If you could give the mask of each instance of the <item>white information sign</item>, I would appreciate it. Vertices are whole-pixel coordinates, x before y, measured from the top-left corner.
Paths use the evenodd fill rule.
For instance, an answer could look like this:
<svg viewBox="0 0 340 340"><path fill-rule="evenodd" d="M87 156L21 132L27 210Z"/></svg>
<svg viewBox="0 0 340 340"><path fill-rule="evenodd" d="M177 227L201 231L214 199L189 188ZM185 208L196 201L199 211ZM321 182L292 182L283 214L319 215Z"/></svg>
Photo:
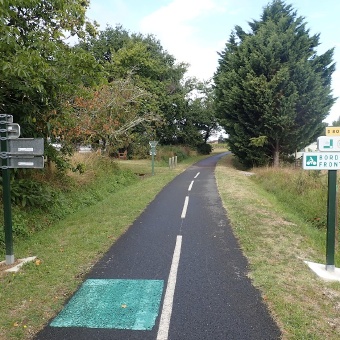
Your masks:
<svg viewBox="0 0 340 340"><path fill-rule="evenodd" d="M44 168L44 157L42 156L23 156L19 157L10 157L8 160L8 167L11 168Z"/></svg>
<svg viewBox="0 0 340 340"><path fill-rule="evenodd" d="M303 155L303 169L308 170L340 170L340 153L338 152L305 152Z"/></svg>
<svg viewBox="0 0 340 340"><path fill-rule="evenodd" d="M10 139L8 143L8 153L11 155L43 155L44 153L44 142L43 138L19 138L17 139Z"/></svg>
<svg viewBox="0 0 340 340"><path fill-rule="evenodd" d="M319 151L340 151L340 136L336 136L332 137L328 136L319 136L317 140L317 146Z"/></svg>
<svg viewBox="0 0 340 340"><path fill-rule="evenodd" d="M7 138L12 139L14 139L19 138L20 134L20 125L16 123L8 123L6 124L7 130Z"/></svg>

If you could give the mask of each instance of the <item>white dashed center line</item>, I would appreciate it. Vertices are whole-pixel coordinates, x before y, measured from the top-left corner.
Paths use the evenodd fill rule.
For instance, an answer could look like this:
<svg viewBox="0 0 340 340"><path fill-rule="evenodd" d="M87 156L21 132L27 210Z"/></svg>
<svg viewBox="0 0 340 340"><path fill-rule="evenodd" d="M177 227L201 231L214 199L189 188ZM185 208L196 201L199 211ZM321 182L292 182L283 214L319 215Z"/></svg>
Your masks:
<svg viewBox="0 0 340 340"><path fill-rule="evenodd" d="M186 196L182 212L181 217L183 220L186 216L186 214L188 206L189 200L189 196Z"/></svg>
<svg viewBox="0 0 340 340"><path fill-rule="evenodd" d="M178 235L176 240L176 244L174 252L168 281L164 299L163 305L157 337L157 340L167 340L168 336L170 321L172 312L174 295L177 278L177 273L180 257L182 240L182 236Z"/></svg>

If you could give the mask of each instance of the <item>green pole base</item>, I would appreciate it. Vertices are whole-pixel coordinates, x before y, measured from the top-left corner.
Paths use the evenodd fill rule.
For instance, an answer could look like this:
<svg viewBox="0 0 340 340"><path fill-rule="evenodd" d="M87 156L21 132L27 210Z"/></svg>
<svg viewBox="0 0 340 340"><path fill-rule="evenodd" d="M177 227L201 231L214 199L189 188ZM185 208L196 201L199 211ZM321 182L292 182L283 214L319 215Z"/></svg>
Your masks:
<svg viewBox="0 0 340 340"><path fill-rule="evenodd" d="M14 256L15 255L6 255L6 265L9 265L14 264L15 261Z"/></svg>
<svg viewBox="0 0 340 340"><path fill-rule="evenodd" d="M335 265L326 265L326 270L329 272L334 272L335 270Z"/></svg>

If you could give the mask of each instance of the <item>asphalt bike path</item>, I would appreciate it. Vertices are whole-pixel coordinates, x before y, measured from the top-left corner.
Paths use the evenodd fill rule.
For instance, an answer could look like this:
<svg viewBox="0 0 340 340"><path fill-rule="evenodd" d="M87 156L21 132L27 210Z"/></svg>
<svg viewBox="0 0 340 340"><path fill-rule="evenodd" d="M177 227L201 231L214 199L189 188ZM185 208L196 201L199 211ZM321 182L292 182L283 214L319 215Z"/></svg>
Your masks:
<svg viewBox="0 0 340 340"><path fill-rule="evenodd" d="M280 330L271 317L258 291L252 285L247 275L247 260L243 255L228 223L227 216L218 193L214 175L214 170L217 162L225 153L208 158L195 164L178 176L161 191L145 210L93 268L79 289L64 307L62 311L34 338L38 340L95 340L121 340L125 339L138 340L191 340L208 339L253 340L280 339Z"/></svg>

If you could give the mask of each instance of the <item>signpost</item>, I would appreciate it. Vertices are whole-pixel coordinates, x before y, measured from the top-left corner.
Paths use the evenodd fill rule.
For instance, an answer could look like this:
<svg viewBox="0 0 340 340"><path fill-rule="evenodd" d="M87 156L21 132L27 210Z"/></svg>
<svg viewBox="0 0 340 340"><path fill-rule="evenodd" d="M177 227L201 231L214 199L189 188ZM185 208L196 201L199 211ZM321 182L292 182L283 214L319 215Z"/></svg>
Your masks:
<svg viewBox="0 0 340 340"><path fill-rule="evenodd" d="M13 122L13 116L9 115L5 115L1 114L0 117L0 133L1 161L3 189L3 198L4 220L5 243L6 257L6 264L13 264L14 262L13 244L12 227L11 203L10 190L10 171L8 167L7 149L8 147L7 124Z"/></svg>
<svg viewBox="0 0 340 340"><path fill-rule="evenodd" d="M30 168L35 169L44 167L44 157L42 156L36 156L32 157L28 156L23 156L21 157L15 157L9 158L9 161L8 168Z"/></svg>
<svg viewBox="0 0 340 340"><path fill-rule="evenodd" d="M340 127L326 127L326 136L322 136L318 138L317 143L319 152L307 152L303 154L303 169L308 170L328 170L328 189L327 212L327 225L326 248L326 271L335 272L335 239L337 224L337 172L340 168Z"/></svg>
<svg viewBox="0 0 340 340"><path fill-rule="evenodd" d="M16 139L13 139L9 140L9 146L8 150L9 154L13 156L28 155L34 156L37 155L43 155L44 151L44 142L43 138L20 138Z"/></svg>
<svg viewBox="0 0 340 340"><path fill-rule="evenodd" d="M303 169L306 170L339 170L340 168L340 152L305 152L303 155Z"/></svg>
<svg viewBox="0 0 340 340"><path fill-rule="evenodd" d="M6 264L14 264L12 225L11 200L10 189L10 168L44 168L44 160L43 156L44 152L44 143L43 138L19 138L20 134L20 128L19 124L13 123L13 116L4 114L0 114L0 152L3 186L4 225L6 254Z"/></svg>
<svg viewBox="0 0 340 340"><path fill-rule="evenodd" d="M150 150L150 154L152 157L152 175L154 175L154 157L156 154L156 147L158 143L157 141L150 141L149 144L151 148Z"/></svg>
<svg viewBox="0 0 340 340"><path fill-rule="evenodd" d="M326 248L326 270L333 272L335 271L335 241L336 237L337 217L337 170L328 170L328 189L327 212L327 225Z"/></svg>

